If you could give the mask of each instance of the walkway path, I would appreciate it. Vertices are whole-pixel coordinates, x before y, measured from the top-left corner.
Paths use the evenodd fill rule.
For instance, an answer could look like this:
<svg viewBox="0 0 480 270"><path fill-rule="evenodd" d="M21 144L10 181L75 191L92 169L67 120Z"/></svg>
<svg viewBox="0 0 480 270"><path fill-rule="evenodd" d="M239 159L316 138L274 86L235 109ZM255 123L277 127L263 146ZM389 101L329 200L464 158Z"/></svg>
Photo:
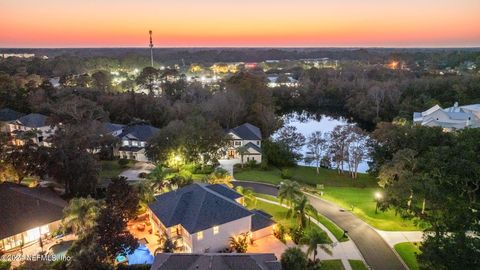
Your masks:
<svg viewBox="0 0 480 270"><path fill-rule="evenodd" d="M369 266L376 270L403 270L408 269L392 249L377 231L365 222L349 212L345 211L335 204L325 201L315 196L307 194L312 205L316 208L318 212L331 220L341 228L348 231L348 234L358 248L360 252ZM236 181L232 183L237 186L239 185L252 188L257 192L275 196L279 195L276 187L268 184L240 181Z"/></svg>
<svg viewBox="0 0 480 270"><path fill-rule="evenodd" d="M393 248L396 244L404 242L421 242L423 239L423 232L421 231L388 231L376 230L378 234L380 234L383 238L388 244L389 246Z"/></svg>
<svg viewBox="0 0 480 270"><path fill-rule="evenodd" d="M346 270L351 270L350 264L348 260L358 260L365 261L363 257L357 248L354 242L349 240L345 242L338 242L334 235L321 223L314 219L310 217L310 220L324 231L325 231L332 242L331 247L331 254L326 253L325 251L319 248L317 250L318 254L318 258L322 260L334 260L338 259L341 260L343 265ZM258 200L272 204L278 205L283 207L288 208L288 206L272 201L262 198L257 197L257 201ZM306 246L301 248L306 251Z"/></svg>

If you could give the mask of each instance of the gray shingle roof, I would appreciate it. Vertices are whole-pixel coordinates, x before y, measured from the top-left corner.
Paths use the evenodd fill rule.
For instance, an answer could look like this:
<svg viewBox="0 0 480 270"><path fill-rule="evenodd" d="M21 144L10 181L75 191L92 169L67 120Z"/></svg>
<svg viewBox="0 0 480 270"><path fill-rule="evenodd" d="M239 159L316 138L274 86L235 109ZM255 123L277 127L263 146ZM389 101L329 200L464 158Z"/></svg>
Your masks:
<svg viewBox="0 0 480 270"><path fill-rule="evenodd" d="M253 209L255 210L250 210L255 214L252 216L252 220L251 231L256 231L270 226L276 223L271 219L272 216L260 210Z"/></svg>
<svg viewBox="0 0 480 270"><path fill-rule="evenodd" d="M117 124L108 122L104 122L103 124L102 122L103 129L107 132L111 133L122 129L125 126L121 124Z"/></svg>
<svg viewBox="0 0 480 270"><path fill-rule="evenodd" d="M0 229L0 239L2 239L28 230L37 227L62 219L63 215L63 209L66 204L59 196L52 191L46 188L29 188L24 186L11 183L0 183L0 212L1 216Z"/></svg>
<svg viewBox="0 0 480 270"><path fill-rule="evenodd" d="M19 118L18 119L19 122L24 126L32 128L36 128L40 127L47 126L46 122L47 118L47 116L40 114L35 113L31 113L31 114L26 115Z"/></svg>
<svg viewBox="0 0 480 270"><path fill-rule="evenodd" d="M250 142L245 145L245 146L247 149L251 147L252 148L261 153L262 152L260 147L257 145Z"/></svg>
<svg viewBox="0 0 480 270"><path fill-rule="evenodd" d="M262 138L261 132L259 128L251 124L247 123L241 125L234 128L230 129L230 131L239 137L244 140L261 140Z"/></svg>
<svg viewBox="0 0 480 270"><path fill-rule="evenodd" d="M235 201L215 191L206 184L199 183L195 183L188 186L157 196L155 201L148 206L157 217L167 228L175 225L180 224L191 234L245 217L253 215L253 213Z"/></svg>
<svg viewBox="0 0 480 270"><path fill-rule="evenodd" d="M157 134L156 133L160 130L159 129L149 125L142 124L140 125L136 125L126 126L118 137L122 138L125 137L132 137L132 136L136 138L140 141L147 141Z"/></svg>
<svg viewBox="0 0 480 270"><path fill-rule="evenodd" d="M233 190L224 185L220 184L212 184L205 186L205 187L214 191L230 199L234 200L239 198L243 196Z"/></svg>
<svg viewBox="0 0 480 270"><path fill-rule="evenodd" d="M0 110L0 121L5 122L7 122L15 120L23 116L23 114L11 109L7 108L4 108Z"/></svg>
<svg viewBox="0 0 480 270"><path fill-rule="evenodd" d="M263 254L259 253L244 254L232 253L190 254L160 253L156 255L155 260L150 270L231 270L281 270L281 265L274 254L268 253Z"/></svg>

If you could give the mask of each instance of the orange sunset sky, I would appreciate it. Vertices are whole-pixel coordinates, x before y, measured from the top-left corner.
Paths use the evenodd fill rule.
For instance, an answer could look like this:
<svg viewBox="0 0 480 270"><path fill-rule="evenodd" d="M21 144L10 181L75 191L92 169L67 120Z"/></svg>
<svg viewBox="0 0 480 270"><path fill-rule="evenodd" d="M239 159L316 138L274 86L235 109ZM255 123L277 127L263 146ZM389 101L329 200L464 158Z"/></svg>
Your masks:
<svg viewBox="0 0 480 270"><path fill-rule="evenodd" d="M327 46L366 47L480 47L480 0L292 0L89 0L0 0L0 47L113 47L144 46L148 45L148 29L153 30L155 47L271 47L275 46L294 47L323 47Z"/></svg>

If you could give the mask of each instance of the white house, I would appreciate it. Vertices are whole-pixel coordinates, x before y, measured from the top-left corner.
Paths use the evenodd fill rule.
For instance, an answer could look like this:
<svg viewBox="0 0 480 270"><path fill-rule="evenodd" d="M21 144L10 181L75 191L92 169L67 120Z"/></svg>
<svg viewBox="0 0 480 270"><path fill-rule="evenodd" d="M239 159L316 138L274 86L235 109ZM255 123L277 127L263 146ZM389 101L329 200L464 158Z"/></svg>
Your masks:
<svg viewBox="0 0 480 270"><path fill-rule="evenodd" d="M136 125L132 125L121 127L118 125L115 127L111 126L112 135L117 137L121 139L121 145L114 152L115 155L122 158L130 159L140 161L149 161L145 154L145 148L148 141L160 130L150 125L142 124L138 124Z"/></svg>
<svg viewBox="0 0 480 270"><path fill-rule="evenodd" d="M243 156L244 162L254 160L258 163L260 163L262 159L261 143L262 137L261 132L259 128L249 123L246 123L229 130L228 135L230 138L230 142L229 146L225 149L225 153L224 158L231 159L241 159L242 155L239 153L238 148L242 147L247 150Z"/></svg>
<svg viewBox="0 0 480 270"><path fill-rule="evenodd" d="M11 121L7 123L7 130L13 138L12 143L16 145L20 145L24 143L26 138L27 133L33 133L33 138L28 138L33 140L36 144L44 146L48 146L52 145L48 142L48 138L52 136L55 133L56 127L47 123L48 117L44 115L36 113L32 113L19 117L18 119Z"/></svg>
<svg viewBox="0 0 480 270"><path fill-rule="evenodd" d="M148 212L154 232L161 234L165 233L179 244L184 253L213 253L221 251L228 247L230 237L238 236L243 233L250 233L253 240L272 234L274 222L269 215L261 211L247 209L240 203L243 197L233 190L223 185L217 184L212 185L200 183L196 183L155 197L155 201L150 204Z"/></svg>
<svg viewBox="0 0 480 270"><path fill-rule="evenodd" d="M480 104L476 104L461 106L460 107L456 101L454 105L455 106L444 109L437 105L423 112L413 112L413 122L421 125L434 127L435 126L443 127L445 131L449 131L458 129L462 129L468 127L475 128L480 127Z"/></svg>

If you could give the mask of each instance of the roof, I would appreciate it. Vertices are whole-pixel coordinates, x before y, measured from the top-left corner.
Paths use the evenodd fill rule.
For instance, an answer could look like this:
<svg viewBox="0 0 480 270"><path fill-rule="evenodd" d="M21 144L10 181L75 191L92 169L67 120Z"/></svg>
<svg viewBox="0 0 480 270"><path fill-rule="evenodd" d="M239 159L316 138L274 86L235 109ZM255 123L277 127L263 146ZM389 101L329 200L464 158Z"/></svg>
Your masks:
<svg viewBox="0 0 480 270"><path fill-rule="evenodd" d="M121 124L117 124L108 122L104 122L103 124L102 122L103 129L107 132L112 133L116 131L120 130L125 126Z"/></svg>
<svg viewBox="0 0 480 270"><path fill-rule="evenodd" d="M259 128L249 123L246 123L241 125L234 128L230 129L230 131L239 137L244 140L261 140L262 138L261 132Z"/></svg>
<svg viewBox="0 0 480 270"><path fill-rule="evenodd" d="M140 125L132 125L124 127L122 133L117 136L121 138L126 137L130 139L134 138L140 141L147 141L153 137L159 130L159 129L154 127L150 125L142 124L138 124Z"/></svg>
<svg viewBox="0 0 480 270"><path fill-rule="evenodd" d="M210 187L211 185L200 183L195 183L187 186L155 197L156 200L148 206L156 216L167 228L176 225L180 224L191 234L219 225L253 215L253 213L231 198L233 196L224 191L215 191L220 189L218 186Z"/></svg>
<svg viewBox="0 0 480 270"><path fill-rule="evenodd" d="M11 109L7 108L2 108L4 109L0 109L0 121L5 122L7 122L15 120L21 117L23 114Z"/></svg>
<svg viewBox="0 0 480 270"><path fill-rule="evenodd" d="M59 197L56 193L47 188L29 188L25 186L12 183L0 183L0 211L2 218L2 222L0 222L0 239L1 239L24 232L30 229L45 225L55 221L61 220L63 216L63 209L67 203Z"/></svg>
<svg viewBox="0 0 480 270"><path fill-rule="evenodd" d="M272 216L260 210L253 209L255 210L250 210L255 214L252 216L252 220L251 231L256 231L270 226L276 223L272 219L271 220Z"/></svg>
<svg viewBox="0 0 480 270"><path fill-rule="evenodd" d="M47 118L47 116L40 114L35 113L31 113L31 114L26 115L19 118L18 119L17 121L21 123L24 126L32 128L36 128L40 127L47 126L46 122Z"/></svg>
<svg viewBox="0 0 480 270"><path fill-rule="evenodd" d="M273 253L252 253L248 254L230 253L191 254L167 253L159 253L155 256L155 260L150 270L215 270L219 269L226 270L281 270L281 265Z"/></svg>
<svg viewBox="0 0 480 270"><path fill-rule="evenodd" d="M222 184L212 184L205 187L224 196L230 199L234 200L242 197L242 195Z"/></svg>
<svg viewBox="0 0 480 270"><path fill-rule="evenodd" d="M250 142L246 144L245 147L248 148L252 148L258 152L261 153L261 148L257 145Z"/></svg>

